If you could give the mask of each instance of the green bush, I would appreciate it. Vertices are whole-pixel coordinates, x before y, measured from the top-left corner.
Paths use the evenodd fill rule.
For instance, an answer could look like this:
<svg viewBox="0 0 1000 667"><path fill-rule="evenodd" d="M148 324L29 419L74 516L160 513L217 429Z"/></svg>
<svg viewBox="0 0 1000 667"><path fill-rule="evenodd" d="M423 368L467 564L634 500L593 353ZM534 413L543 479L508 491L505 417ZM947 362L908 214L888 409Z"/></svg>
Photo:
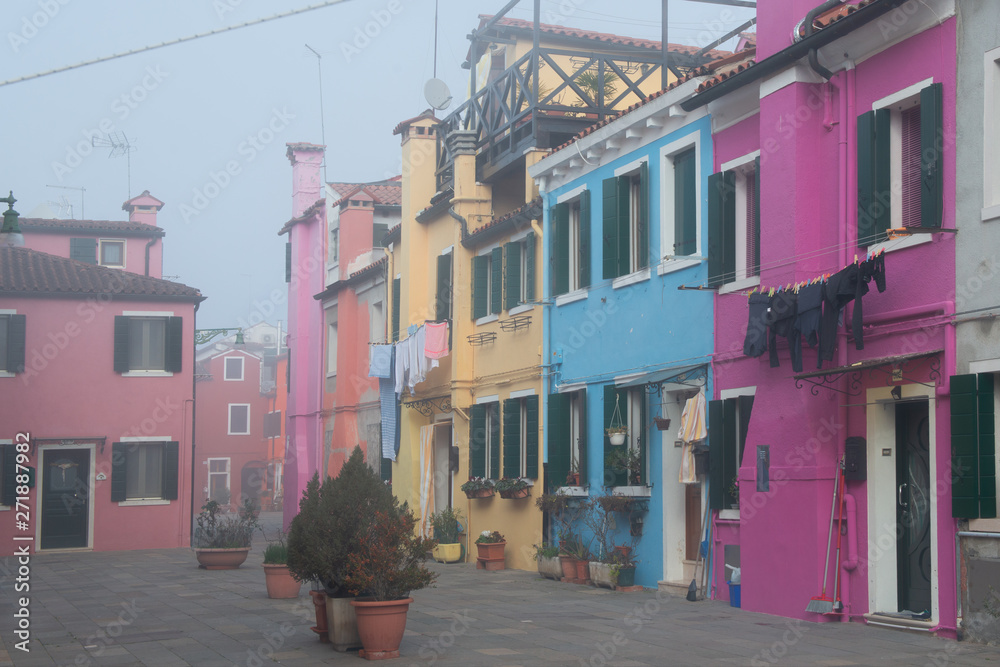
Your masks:
<svg viewBox="0 0 1000 667"><path fill-rule="evenodd" d="M460 508L452 507L448 507L440 511L433 513L430 517L430 521L434 531L434 536L439 544L454 544L459 542L460 526L462 519L462 513Z"/></svg>
<svg viewBox="0 0 1000 667"><path fill-rule="evenodd" d="M236 516L221 515L221 505L213 499L206 502L196 520L197 525L194 536L194 548L250 548L253 533L258 524L259 511L252 499L247 498L241 506Z"/></svg>

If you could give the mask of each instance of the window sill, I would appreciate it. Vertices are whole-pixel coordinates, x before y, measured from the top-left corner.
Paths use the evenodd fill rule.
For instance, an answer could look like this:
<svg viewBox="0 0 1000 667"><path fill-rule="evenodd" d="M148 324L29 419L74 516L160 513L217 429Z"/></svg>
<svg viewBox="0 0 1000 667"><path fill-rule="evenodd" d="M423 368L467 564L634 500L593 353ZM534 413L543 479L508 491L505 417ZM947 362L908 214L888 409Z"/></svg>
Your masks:
<svg viewBox="0 0 1000 667"><path fill-rule="evenodd" d="M0 512L11 511L13 507L5 505L0 505Z"/></svg>
<svg viewBox="0 0 1000 667"><path fill-rule="evenodd" d="M875 253L883 250L887 253L897 251L931 242L932 241L931 234L916 234L898 239L885 241L868 247L868 252Z"/></svg>
<svg viewBox="0 0 1000 667"><path fill-rule="evenodd" d="M753 277L739 280L728 283L720 287L718 291L720 295L741 291L751 287L760 286L760 277Z"/></svg>
<svg viewBox="0 0 1000 667"><path fill-rule="evenodd" d="M171 501L162 499L147 499L145 500L133 500L121 501L117 503L119 507L140 506L170 505Z"/></svg>
<svg viewBox="0 0 1000 667"><path fill-rule="evenodd" d="M651 487L646 485L640 486L622 486L610 487L611 495L628 497L651 498Z"/></svg>
<svg viewBox="0 0 1000 667"><path fill-rule="evenodd" d="M173 377L175 373L166 371L129 371L121 374L122 377Z"/></svg>
<svg viewBox="0 0 1000 667"><path fill-rule="evenodd" d="M662 261L657 267L657 274L661 276L663 275L699 265L702 260L698 259L672 259Z"/></svg>
<svg viewBox="0 0 1000 667"><path fill-rule="evenodd" d="M981 218L982 222L990 222L1000 220L1000 205L993 205L982 209L981 214Z"/></svg>
<svg viewBox="0 0 1000 667"><path fill-rule="evenodd" d="M555 302L556 307L587 299L588 294L588 288L582 288L580 289L565 293L557 296Z"/></svg>
<svg viewBox="0 0 1000 667"><path fill-rule="evenodd" d="M723 509L719 511L718 519L723 520L740 520L740 513L739 509Z"/></svg>
<svg viewBox="0 0 1000 667"><path fill-rule="evenodd" d="M509 316L513 316L524 313L529 312L534 309L534 304L525 304L509 309L508 314Z"/></svg>
<svg viewBox="0 0 1000 667"><path fill-rule="evenodd" d="M573 497L589 497L589 488L585 486L564 486L558 488L555 493Z"/></svg>
<svg viewBox="0 0 1000 667"><path fill-rule="evenodd" d="M228 432L227 435L230 436L248 436L251 434L248 432L242 432L238 433Z"/></svg>
<svg viewBox="0 0 1000 667"><path fill-rule="evenodd" d="M326 374L326 378L329 379L335 379L337 376L337 372L329 372L327 373Z"/></svg>
<svg viewBox="0 0 1000 667"><path fill-rule="evenodd" d="M499 317L497 314L492 314L477 319L475 323L479 326L487 324L498 321Z"/></svg>
<svg viewBox="0 0 1000 667"><path fill-rule="evenodd" d="M612 285L613 289L619 289L626 286L649 280L651 273L648 267L647 268L613 279Z"/></svg>
<svg viewBox="0 0 1000 667"><path fill-rule="evenodd" d="M16 374L6 371L0 371L0 378L12 378L16 376Z"/></svg>

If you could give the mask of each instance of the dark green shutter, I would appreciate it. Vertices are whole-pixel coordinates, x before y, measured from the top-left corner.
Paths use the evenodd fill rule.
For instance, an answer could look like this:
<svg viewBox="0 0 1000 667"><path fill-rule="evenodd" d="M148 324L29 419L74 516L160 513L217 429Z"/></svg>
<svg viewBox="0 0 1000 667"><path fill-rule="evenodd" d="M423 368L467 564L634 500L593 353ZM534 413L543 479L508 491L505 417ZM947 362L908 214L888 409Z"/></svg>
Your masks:
<svg viewBox="0 0 1000 667"><path fill-rule="evenodd" d="M520 424L521 408L519 399L508 399L503 401L503 440L502 473L503 477L519 477L521 468L520 463L521 444L520 439Z"/></svg>
<svg viewBox="0 0 1000 667"><path fill-rule="evenodd" d="M12 444L0 445L0 470L2 470L2 479L0 479L0 504L8 506L13 506L16 501L16 447Z"/></svg>
<svg viewBox="0 0 1000 667"><path fill-rule="evenodd" d="M437 261L437 284L435 308L435 316L437 321L451 320L452 278L452 254L438 256Z"/></svg>
<svg viewBox="0 0 1000 667"><path fill-rule="evenodd" d="M957 518L978 518L980 509L979 479L978 414L977 375L973 374L951 376L950 381L952 500L952 517Z"/></svg>
<svg viewBox="0 0 1000 667"><path fill-rule="evenodd" d="M388 225L385 223L373 223L373 236L372 247L383 247L383 240L388 230Z"/></svg>
<svg viewBox="0 0 1000 667"><path fill-rule="evenodd" d="M525 301L529 303L535 301L535 287L536 263L535 259L536 251L536 236L533 231L528 233L525 239L525 260L526 264L525 277Z"/></svg>
<svg viewBox="0 0 1000 667"><path fill-rule="evenodd" d="M694 255L697 251L697 237L698 229L696 191L696 162L694 149L690 149L676 155L673 159L674 173L674 246L673 255L678 256Z"/></svg>
<svg viewBox="0 0 1000 667"><path fill-rule="evenodd" d="M997 505L995 455L994 377L993 373L979 373L977 385L979 458L979 485L980 507L979 512L981 518L997 518Z"/></svg>
<svg viewBox="0 0 1000 667"><path fill-rule="evenodd" d="M550 210L553 234L551 240L551 287L553 297L568 292L569 250L569 203L558 204Z"/></svg>
<svg viewBox="0 0 1000 667"><path fill-rule="evenodd" d="M602 253L603 279L608 280L618 277L619 235L618 231L619 223L619 214L617 181L614 177L604 180L602 184Z"/></svg>
<svg viewBox="0 0 1000 667"><path fill-rule="evenodd" d="M943 123L943 83L934 83L920 91L920 139L921 161L921 227L941 228L943 207L943 154L944 146Z"/></svg>
<svg viewBox="0 0 1000 667"><path fill-rule="evenodd" d="M618 211L617 275L622 276L631 272L631 246L630 242L631 228L631 184L632 178L629 174L617 177L618 193L617 197Z"/></svg>
<svg viewBox="0 0 1000 667"><path fill-rule="evenodd" d="M532 479L539 479L539 403L537 394L525 398L526 435L525 454L525 477Z"/></svg>
<svg viewBox="0 0 1000 667"><path fill-rule="evenodd" d="M591 240L591 213L590 190L584 190L581 194L579 202L579 216L578 233L579 245L578 252L579 288L589 287L591 280L591 256L590 252Z"/></svg>
<svg viewBox="0 0 1000 667"><path fill-rule="evenodd" d="M587 428L587 393L585 388L578 391L579 421L578 426L579 438L578 442L579 458L578 462L581 484L587 484L587 453L588 449Z"/></svg>
<svg viewBox="0 0 1000 667"><path fill-rule="evenodd" d="M490 260L491 281L490 288L491 292L490 301L490 311L495 314L499 314L503 308L503 252L501 248L497 247L492 250Z"/></svg>
<svg viewBox="0 0 1000 667"><path fill-rule="evenodd" d="M179 443L175 441L165 443L163 464L162 487L163 499L168 500L178 500L179 472Z"/></svg>
<svg viewBox="0 0 1000 667"><path fill-rule="evenodd" d="M285 282L287 283L291 281L292 269L292 245L290 241L285 243Z"/></svg>
<svg viewBox="0 0 1000 667"><path fill-rule="evenodd" d="M708 179L708 268L709 272L708 285L714 287L735 280L736 236L736 208L735 185L736 175L734 171L725 171L710 175Z"/></svg>
<svg viewBox="0 0 1000 667"><path fill-rule="evenodd" d="M886 108L859 115L857 122L858 219L858 246L866 246L882 241L891 224L891 196L890 113Z"/></svg>
<svg viewBox="0 0 1000 667"><path fill-rule="evenodd" d="M469 477L486 477L486 405L478 404L472 406L470 412L469 453Z"/></svg>
<svg viewBox="0 0 1000 667"><path fill-rule="evenodd" d="M400 335L401 286L401 278L394 278L392 285L392 341L399 341Z"/></svg>
<svg viewBox="0 0 1000 667"><path fill-rule="evenodd" d="M120 442L114 442L112 446L111 495L111 502L121 502L126 500L126 452L128 444Z"/></svg>
<svg viewBox="0 0 1000 667"><path fill-rule="evenodd" d="M503 245L503 254L506 260L505 264L504 277L506 299L503 307L508 310L517 306L520 301L521 255L521 247L519 242L511 242Z"/></svg>
<svg viewBox="0 0 1000 667"><path fill-rule="evenodd" d="M640 480L644 483L648 483L647 474L647 466L646 462L647 452L647 448L646 443L648 430L647 417L647 405L648 399L644 389L640 389L640 405L639 432L636 436L638 440L638 449L640 460L640 467L639 472Z"/></svg>
<svg viewBox="0 0 1000 667"><path fill-rule="evenodd" d="M23 373L25 369L26 349L26 316L22 314L14 314L9 316L8 321L6 361L5 369L9 372L16 373Z"/></svg>
<svg viewBox="0 0 1000 667"><path fill-rule="evenodd" d="M754 399L753 395L738 396L739 425L738 440L738 463L737 468L742 463L752 410Z"/></svg>
<svg viewBox="0 0 1000 667"><path fill-rule="evenodd" d="M70 259L92 264L97 264L97 240L92 238L70 238Z"/></svg>
<svg viewBox="0 0 1000 667"><path fill-rule="evenodd" d="M169 372L181 372L183 360L183 317L167 317L165 325L166 332L165 349L165 370Z"/></svg>
<svg viewBox="0 0 1000 667"><path fill-rule="evenodd" d="M571 393L554 393L549 395L547 409L546 429L548 448L548 460L546 466L547 487L550 492L555 489L565 485L571 466L571 442L570 438L571 426Z"/></svg>
<svg viewBox="0 0 1000 667"><path fill-rule="evenodd" d="M604 438L604 486L623 486L627 484L627 475L623 472L612 469L608 462L609 456L619 447L627 447L628 443L618 446L611 445L609 437L605 431ZM601 429L607 429L611 422L615 411L616 399L620 393L613 384L604 385L604 422ZM619 412L624 424L627 419L627 402L625 407L619 406Z"/></svg>
<svg viewBox="0 0 1000 667"><path fill-rule="evenodd" d="M499 478L501 467L500 462L501 436L501 417L499 413L499 403L492 403L490 409L491 413L489 450L491 471L491 478Z"/></svg>
<svg viewBox="0 0 1000 667"><path fill-rule="evenodd" d="M114 329L114 372L119 373L124 373L129 371L129 348L130 318L127 316L115 316Z"/></svg>
<svg viewBox="0 0 1000 667"><path fill-rule="evenodd" d="M385 482L392 483L392 461L389 459L384 457L380 459L380 479Z"/></svg>
<svg viewBox="0 0 1000 667"><path fill-rule="evenodd" d="M489 264L490 258L486 255L473 257L473 319L478 319L486 316L489 312Z"/></svg>
<svg viewBox="0 0 1000 667"><path fill-rule="evenodd" d="M638 263L635 269L641 269L649 266L649 210L650 206L649 197L649 168L647 162L642 162L639 169L640 187L640 193L638 205L638 223L637 227Z"/></svg>
<svg viewBox="0 0 1000 667"><path fill-rule="evenodd" d="M755 182L753 207L752 244L753 250L752 263L748 275L755 276L759 276L761 251L760 247L761 233L760 200L761 202L761 160L759 155L755 159L755 171L754 176Z"/></svg>
<svg viewBox="0 0 1000 667"><path fill-rule="evenodd" d="M738 501L738 496L730 492L729 488L737 477L740 464L737 462L738 436L737 408L738 402L737 398L724 399L723 410L724 419L723 430L724 443L723 452L723 479L726 508L733 507Z"/></svg>
<svg viewBox="0 0 1000 667"><path fill-rule="evenodd" d="M724 509L728 483L723 483L723 466L725 453L724 434L724 405L722 400L713 400L708 402L708 432L709 454L709 507L714 510Z"/></svg>

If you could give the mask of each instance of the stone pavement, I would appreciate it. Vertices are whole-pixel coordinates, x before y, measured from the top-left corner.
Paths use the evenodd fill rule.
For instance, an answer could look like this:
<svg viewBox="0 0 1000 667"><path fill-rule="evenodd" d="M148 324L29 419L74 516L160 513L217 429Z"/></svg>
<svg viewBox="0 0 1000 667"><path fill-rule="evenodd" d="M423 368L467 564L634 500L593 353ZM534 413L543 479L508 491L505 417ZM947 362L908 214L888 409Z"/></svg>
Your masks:
<svg viewBox="0 0 1000 667"><path fill-rule="evenodd" d="M515 571L483 572L469 564L431 565L440 575L436 587L415 592L399 660L388 664L426 666L572 665L589 667L660 665L929 665L1000 665L1000 649L856 624L814 624L733 609L723 602L690 602L653 591L625 594L540 579L536 573ZM31 652L15 650L13 576L0 566L0 665L129 665L174 666L363 664L355 653L339 654L320 642L310 628L314 623L313 606L305 589L297 600L269 600L265 594L260 539L245 565L234 571L199 570L189 549L94 553L35 554L31 561ZM275 525L277 515L266 517L266 524Z"/></svg>

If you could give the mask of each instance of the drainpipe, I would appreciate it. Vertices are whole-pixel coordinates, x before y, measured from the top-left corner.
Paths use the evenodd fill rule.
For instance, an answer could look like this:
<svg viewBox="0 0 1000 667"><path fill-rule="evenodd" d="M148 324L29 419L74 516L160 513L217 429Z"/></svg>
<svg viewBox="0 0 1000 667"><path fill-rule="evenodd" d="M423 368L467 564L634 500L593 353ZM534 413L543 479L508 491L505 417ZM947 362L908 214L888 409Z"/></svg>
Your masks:
<svg viewBox="0 0 1000 667"><path fill-rule="evenodd" d="M190 496L190 508L189 517L190 525L189 546L193 546L194 542L193 538L195 522L193 510L195 506L195 453L196 441L195 437L196 411L196 378L197 374L196 349L196 345L192 339L192 415L191 438L191 455ZM194 303L194 326L192 332L197 328L196 317L201 302ZM147 253L149 247L147 244Z"/></svg>
<svg viewBox="0 0 1000 667"><path fill-rule="evenodd" d="M814 34L814 21L817 16L843 3L843 0L828 0L821 5L809 11L802 23L796 26L794 33L795 41L808 38ZM817 48L811 48L808 52L808 60L810 67L826 81L830 81L835 74L820 64L818 60ZM799 34L799 30L803 23L805 34L800 39Z"/></svg>
<svg viewBox="0 0 1000 667"><path fill-rule="evenodd" d="M150 252L151 246L155 244L161 237L162 239L163 233L151 239L145 246L145 276L149 277L150 263Z"/></svg>
<svg viewBox="0 0 1000 667"><path fill-rule="evenodd" d="M855 499L853 495L845 493L844 501L847 518L846 524L847 528L847 558L839 564L843 570L841 577L842 587L842 600L850 601L850 574L858 567L857 538L857 509ZM845 612L842 618L842 622L850 622L850 603L845 603Z"/></svg>

